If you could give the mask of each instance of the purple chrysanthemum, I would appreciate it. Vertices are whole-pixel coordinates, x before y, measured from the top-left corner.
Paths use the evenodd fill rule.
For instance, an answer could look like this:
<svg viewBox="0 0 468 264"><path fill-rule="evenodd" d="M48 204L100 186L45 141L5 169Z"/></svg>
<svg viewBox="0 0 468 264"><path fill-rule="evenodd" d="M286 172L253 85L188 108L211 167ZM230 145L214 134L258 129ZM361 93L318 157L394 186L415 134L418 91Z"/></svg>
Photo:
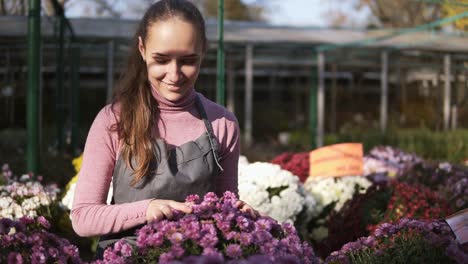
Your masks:
<svg viewBox="0 0 468 264"><path fill-rule="evenodd" d="M226 247L226 251L225 251L227 256L233 259L236 259L242 256L242 250L240 246L241 245L235 244L231 244Z"/></svg>
<svg viewBox="0 0 468 264"><path fill-rule="evenodd" d="M31 218L22 218L18 220L4 219L0 219L0 225L2 228L0 235L0 263L65 263L69 262L77 263L81 263L77 247L73 245L67 240L59 237L54 234L44 230L49 227L49 223L43 216L35 219Z"/></svg>
<svg viewBox="0 0 468 264"><path fill-rule="evenodd" d="M330 254L326 259L326 263L351 263L350 255L352 254L354 258L360 258L364 262L369 261L368 257L377 256L383 256L388 249L397 248L403 253L407 251L414 255L407 256L408 260L417 263L425 256L413 254L419 252L414 250L401 248L403 246L396 244L405 241L407 247L412 247L411 240L416 245L424 245L426 250L444 249L446 256L441 256L446 261L454 261L457 263L467 263L468 259L468 255L464 253L455 240L451 231L447 224L443 221L436 220L426 221L403 218L398 223L394 224L385 223L380 225L370 237L363 237L355 241L345 244L341 249ZM375 258L371 261L377 261Z"/></svg>
<svg viewBox="0 0 468 264"><path fill-rule="evenodd" d="M39 216L38 219L39 223L45 228L48 229L50 228L50 224L45 217L41 216Z"/></svg>
<svg viewBox="0 0 468 264"><path fill-rule="evenodd" d="M175 213L173 219L157 221L147 224L137 231L136 249L126 254L122 251L124 244L106 249L104 257L104 261L110 262L123 259L127 262L131 263L143 258L147 261L164 263L172 261L176 263L184 263L188 256L201 256L200 261L210 258L216 260L222 259L231 261L238 260L242 263L247 260L241 258L259 254L266 255L271 264L287 255L295 256L303 263L312 263L315 259L313 251L307 243L302 243L299 238L294 227L287 224L281 225L271 218L267 217L255 217L241 211L238 207L239 202L236 195L227 191L220 199L213 193L206 194L201 202L195 194L187 197L186 202L191 204L193 210L191 214L185 214ZM133 251L136 255L129 255Z"/></svg>

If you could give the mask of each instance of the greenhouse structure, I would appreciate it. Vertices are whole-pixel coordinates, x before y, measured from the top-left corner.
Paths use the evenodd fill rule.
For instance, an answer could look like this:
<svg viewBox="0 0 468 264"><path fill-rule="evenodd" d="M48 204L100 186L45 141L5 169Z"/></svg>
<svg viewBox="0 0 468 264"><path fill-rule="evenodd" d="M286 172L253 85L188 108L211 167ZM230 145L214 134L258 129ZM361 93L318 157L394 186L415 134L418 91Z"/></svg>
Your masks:
<svg viewBox="0 0 468 264"><path fill-rule="evenodd" d="M378 122L378 127L383 131L387 130L390 114L411 111L408 103L416 95L422 98L432 96L437 98L437 102L430 107L436 115L435 127L441 130L455 128L468 118L468 114L462 102L465 97L468 84L468 37L459 33L441 33L433 29L441 24L434 23L408 30L366 30L319 28L283 27L254 23L225 21L224 30L226 89L226 105L239 119L245 143L249 145L253 140L273 132L279 132L297 128L307 128L310 119L316 119L315 138L317 146L323 145L323 136L327 131L336 132L341 124L352 118L350 112L365 112ZM97 111L111 99L112 91L122 69L132 36L136 26L137 21L116 19L68 19L61 28L60 18L44 17L41 22L40 92L41 110L44 114L43 122L49 122L53 119L64 127L72 125L76 120L72 120L72 99L79 96L80 122L89 125ZM27 17L2 16L0 20L0 73L2 114L0 118L3 127L21 125L22 106L25 102L27 63ZM196 85L198 90L214 100L216 92L217 21L207 21L207 32L210 46L202 67L201 75Z"/></svg>

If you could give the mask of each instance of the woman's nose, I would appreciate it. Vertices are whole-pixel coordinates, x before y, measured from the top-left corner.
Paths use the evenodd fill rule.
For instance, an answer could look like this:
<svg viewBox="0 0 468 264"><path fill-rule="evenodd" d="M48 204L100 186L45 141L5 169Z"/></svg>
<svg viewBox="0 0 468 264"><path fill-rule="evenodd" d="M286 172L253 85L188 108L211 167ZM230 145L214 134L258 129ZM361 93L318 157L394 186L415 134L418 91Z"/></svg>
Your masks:
<svg viewBox="0 0 468 264"><path fill-rule="evenodd" d="M168 74L169 79L172 83L176 83L180 80L181 76L180 66L177 61L173 60L170 64L168 64L167 76Z"/></svg>

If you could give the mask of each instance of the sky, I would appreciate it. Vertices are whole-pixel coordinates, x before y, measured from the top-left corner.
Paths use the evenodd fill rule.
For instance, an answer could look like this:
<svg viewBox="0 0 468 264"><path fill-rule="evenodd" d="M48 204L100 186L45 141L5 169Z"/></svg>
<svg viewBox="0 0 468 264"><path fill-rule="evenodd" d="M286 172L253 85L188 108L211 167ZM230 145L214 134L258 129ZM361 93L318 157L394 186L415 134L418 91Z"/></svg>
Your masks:
<svg viewBox="0 0 468 264"><path fill-rule="evenodd" d="M327 19L327 12L331 10L340 10L347 13L351 17L350 27L352 23L356 26L364 26L370 13L369 9L364 9L358 12L352 6L353 1L347 0L268 0L271 9L267 17L272 24L280 25L303 26L326 26L329 22ZM244 0L245 3L255 2L255 0Z"/></svg>
<svg viewBox="0 0 468 264"><path fill-rule="evenodd" d="M264 2L267 6L267 10L266 17L268 22L275 25L298 26L315 26L326 27L329 23L327 12L331 10L340 10L348 14L351 19L346 23L346 27L364 27L370 12L368 9L364 9L358 12L352 6L353 0L244 0L242 1L248 4L259 2ZM67 9L67 17L73 17L80 16L83 12L83 7L78 3L90 2L86 0L75 0ZM113 0L119 6L124 6L122 0Z"/></svg>

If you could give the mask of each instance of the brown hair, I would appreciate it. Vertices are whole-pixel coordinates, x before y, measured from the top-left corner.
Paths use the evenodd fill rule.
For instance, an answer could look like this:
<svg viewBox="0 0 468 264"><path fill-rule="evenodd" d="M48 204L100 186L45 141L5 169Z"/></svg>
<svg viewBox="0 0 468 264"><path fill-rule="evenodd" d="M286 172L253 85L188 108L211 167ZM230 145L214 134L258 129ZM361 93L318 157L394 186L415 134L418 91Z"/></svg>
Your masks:
<svg viewBox="0 0 468 264"><path fill-rule="evenodd" d="M117 131L121 146L121 154L124 161L134 172L134 177L131 184L134 185L150 172L150 163L155 154L152 143L156 136L154 134L158 118L158 113L157 102L152 96L150 84L148 80L146 63L144 62L138 48L139 38L140 36L144 44L147 37L148 29L152 24L158 21L164 21L170 18L176 17L192 24L197 29L202 42L203 52L205 52L207 45L205 22L201 14L194 4L186 0L161 0L151 5L146 12L139 24L136 32L133 38L126 68L122 73L112 102L112 109L115 115L114 108L115 104L119 104L120 109L118 114L119 118L115 126L110 129L113 131ZM131 163L134 159L135 164Z"/></svg>

